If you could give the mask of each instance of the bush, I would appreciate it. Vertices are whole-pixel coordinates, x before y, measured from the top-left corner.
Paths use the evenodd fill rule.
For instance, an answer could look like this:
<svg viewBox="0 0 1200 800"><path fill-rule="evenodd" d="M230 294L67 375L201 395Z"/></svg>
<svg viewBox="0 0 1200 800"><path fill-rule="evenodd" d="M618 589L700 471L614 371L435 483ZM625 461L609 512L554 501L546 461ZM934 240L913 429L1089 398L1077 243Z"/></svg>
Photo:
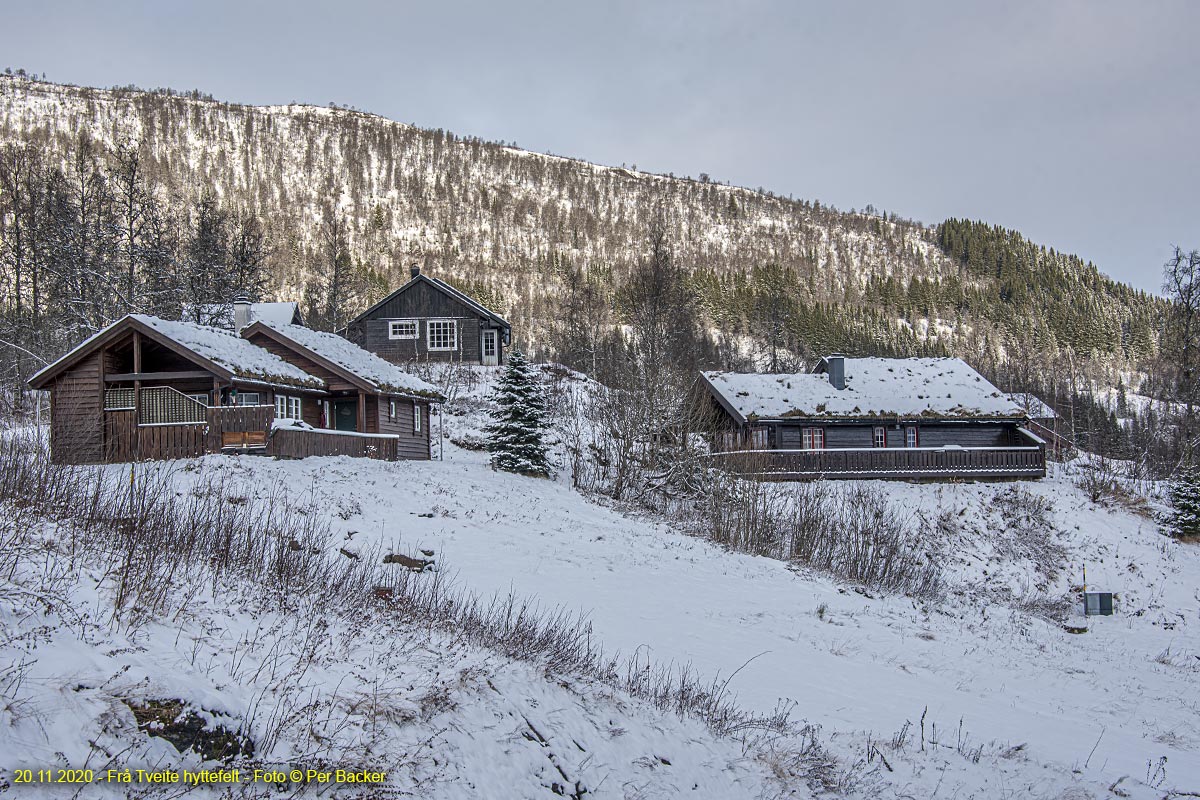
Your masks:
<svg viewBox="0 0 1200 800"><path fill-rule="evenodd" d="M700 487L688 513L680 514L691 531L737 551L772 557L801 564L867 587L907 593L916 597L931 599L941 595L943 575L936 556L924 552L929 545L919 530L890 503L879 488L853 485L833 487L826 483L775 483L747 480L716 470L694 485Z"/></svg>

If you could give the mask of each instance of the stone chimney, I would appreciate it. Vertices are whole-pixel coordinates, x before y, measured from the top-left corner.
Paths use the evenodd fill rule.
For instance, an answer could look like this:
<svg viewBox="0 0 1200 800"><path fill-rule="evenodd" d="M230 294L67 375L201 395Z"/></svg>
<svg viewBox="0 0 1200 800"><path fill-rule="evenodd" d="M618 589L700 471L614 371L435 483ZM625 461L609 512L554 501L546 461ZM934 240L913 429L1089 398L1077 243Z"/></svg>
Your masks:
<svg viewBox="0 0 1200 800"><path fill-rule="evenodd" d="M239 333L251 323L251 300L247 294L240 292L234 296L232 301L233 315L233 328L235 333Z"/></svg>
<svg viewBox="0 0 1200 800"><path fill-rule="evenodd" d="M833 354L826 357L827 370L830 382L833 387L839 390L845 390L845 375L844 356L840 354Z"/></svg>
<svg viewBox="0 0 1200 800"><path fill-rule="evenodd" d="M415 263L410 266L410 272L411 278L415 279L420 275L421 271L420 266Z"/></svg>

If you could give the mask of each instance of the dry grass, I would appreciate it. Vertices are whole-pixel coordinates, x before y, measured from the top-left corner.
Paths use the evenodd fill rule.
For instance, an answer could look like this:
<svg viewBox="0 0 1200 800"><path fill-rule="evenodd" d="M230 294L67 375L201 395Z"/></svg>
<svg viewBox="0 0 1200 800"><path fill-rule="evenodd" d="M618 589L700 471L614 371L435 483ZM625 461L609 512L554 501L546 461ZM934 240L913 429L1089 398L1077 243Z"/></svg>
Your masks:
<svg viewBox="0 0 1200 800"><path fill-rule="evenodd" d="M685 665L651 663L643 658L606 654L593 638L591 625L583 616L512 595L484 599L451 585L441 571L419 574L385 565L380 553L361 553L361 559L341 558L330 545L328 522L317 510L278 489L261 498L245 487L218 480L200 480L190 492L178 493L169 467L135 468L131 471L55 465L39 442L9 437L0 439L0 572L10 576L45 550L34 534L46 521L55 525L58 550L69 558L45 562L83 564L101 571L111 591L114 620L131 627L159 616L200 587L235 580L254 584L264 601L286 608L304 607L312 617L374 618L381 625L400 625L439 632L540 667L551 673L576 675L619 689L664 711L701 720L718 735L744 735L752 730L781 736L794 731L787 714L757 715L742 710L728 693L728 680L703 681ZM19 687L21 668L18 663L0 670L5 685ZM49 576L40 587L49 603L58 583ZM4 583L0 593L14 590Z"/></svg>

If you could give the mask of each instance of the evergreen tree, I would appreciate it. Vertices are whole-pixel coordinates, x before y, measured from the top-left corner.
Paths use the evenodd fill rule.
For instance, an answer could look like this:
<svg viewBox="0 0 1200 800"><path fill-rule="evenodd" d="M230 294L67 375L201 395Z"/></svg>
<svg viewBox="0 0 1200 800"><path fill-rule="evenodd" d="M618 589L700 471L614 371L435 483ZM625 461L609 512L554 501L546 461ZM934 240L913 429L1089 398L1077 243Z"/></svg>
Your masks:
<svg viewBox="0 0 1200 800"><path fill-rule="evenodd" d="M542 436L547 425L546 400L536 372L519 350L515 350L509 355L507 365L490 398L499 406L494 422L487 427L492 466L497 469L533 476L549 476L550 470L546 445Z"/></svg>
<svg viewBox="0 0 1200 800"><path fill-rule="evenodd" d="M1164 521L1171 534L1177 537L1191 537L1200 536L1200 472L1194 469L1183 469L1171 480L1169 490L1172 510Z"/></svg>

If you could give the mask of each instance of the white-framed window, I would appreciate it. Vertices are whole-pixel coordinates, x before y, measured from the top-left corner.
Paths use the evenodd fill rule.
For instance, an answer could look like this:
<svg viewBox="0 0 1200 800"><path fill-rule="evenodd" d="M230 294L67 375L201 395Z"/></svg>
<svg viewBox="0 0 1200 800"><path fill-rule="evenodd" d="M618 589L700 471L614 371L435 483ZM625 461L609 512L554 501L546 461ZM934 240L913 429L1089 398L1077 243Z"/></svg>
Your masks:
<svg viewBox="0 0 1200 800"><path fill-rule="evenodd" d="M887 448L887 431L885 426L875 426L873 429L873 446L877 448Z"/></svg>
<svg viewBox="0 0 1200 800"><path fill-rule="evenodd" d="M206 392L204 393L192 393L186 394L189 398L207 407L210 401L210 394Z"/></svg>
<svg viewBox="0 0 1200 800"><path fill-rule="evenodd" d="M919 446L919 437L918 428L915 426L910 426L905 428L905 446L909 448L915 448Z"/></svg>
<svg viewBox="0 0 1200 800"><path fill-rule="evenodd" d="M388 416L389 420L395 420L396 416L396 402L394 399L390 399L388 407Z"/></svg>
<svg viewBox="0 0 1200 800"><path fill-rule="evenodd" d="M429 351L453 351L458 349L457 334L457 320L428 320L427 325L427 339Z"/></svg>
<svg viewBox="0 0 1200 800"><path fill-rule="evenodd" d="M420 433L422 429L422 408L418 403L414 402L413 405L413 423L414 433Z"/></svg>
<svg viewBox="0 0 1200 800"><path fill-rule="evenodd" d="M240 406L257 406L261 404L261 394L257 392L238 392L236 396L236 404Z"/></svg>
<svg viewBox="0 0 1200 800"><path fill-rule="evenodd" d="M821 449L825 449L825 432L823 428L815 427L806 427L802 429L802 448L806 450Z"/></svg>
<svg viewBox="0 0 1200 800"><path fill-rule="evenodd" d="M389 330L389 339L419 339L419 325L417 320L413 319L398 319L396 320L389 320L388 326Z"/></svg>
<svg viewBox="0 0 1200 800"><path fill-rule="evenodd" d="M276 417L280 419L289 419L298 420L302 419L302 411L301 398L298 397L275 394L275 401Z"/></svg>
<svg viewBox="0 0 1200 800"><path fill-rule="evenodd" d="M730 430L724 430L719 432L719 440L720 448L725 451L734 450L737 446L737 432Z"/></svg>
<svg viewBox="0 0 1200 800"><path fill-rule="evenodd" d="M757 428L750 431L750 447L757 450L762 449L768 449L769 445L769 433L767 428Z"/></svg>

